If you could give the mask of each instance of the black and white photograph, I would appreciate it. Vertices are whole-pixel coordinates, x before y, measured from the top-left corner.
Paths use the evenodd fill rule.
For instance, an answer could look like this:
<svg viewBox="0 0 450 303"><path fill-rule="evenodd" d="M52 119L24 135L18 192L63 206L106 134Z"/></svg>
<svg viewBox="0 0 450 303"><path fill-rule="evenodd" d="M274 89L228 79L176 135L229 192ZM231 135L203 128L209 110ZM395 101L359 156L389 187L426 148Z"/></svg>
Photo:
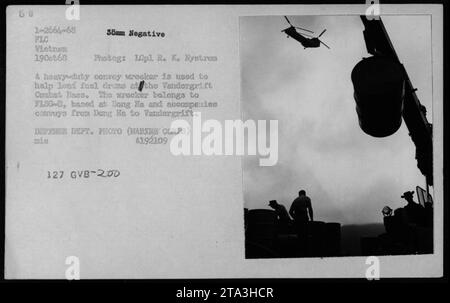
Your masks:
<svg viewBox="0 0 450 303"><path fill-rule="evenodd" d="M88 4L75 2L54 4L14 4L5 6L4 50L5 172L3 277L10 281L137 281L178 281L167 297L178 302L232 302L256 298L255 302L285 302L276 286L286 281L291 292L299 290L289 282L327 280L441 279L444 274L445 229L443 133L444 115L444 12L440 4L392 5L374 1L355 4L271 4L239 5ZM214 281L214 286L203 287L190 281Z"/></svg>
<svg viewBox="0 0 450 303"><path fill-rule="evenodd" d="M244 158L243 179L245 218L246 258L281 258L429 254L433 253L433 104L431 18L426 15L392 15L375 18L351 15L244 16L240 18L241 98L244 119L278 119L279 137L278 163L271 167L262 167L254 158Z"/></svg>

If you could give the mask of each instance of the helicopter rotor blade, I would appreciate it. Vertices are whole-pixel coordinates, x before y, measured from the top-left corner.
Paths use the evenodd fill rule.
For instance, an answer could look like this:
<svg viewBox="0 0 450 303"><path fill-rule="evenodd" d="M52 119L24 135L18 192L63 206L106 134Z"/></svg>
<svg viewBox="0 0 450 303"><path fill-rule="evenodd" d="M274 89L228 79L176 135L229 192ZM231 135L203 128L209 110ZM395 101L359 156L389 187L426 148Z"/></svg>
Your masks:
<svg viewBox="0 0 450 303"><path fill-rule="evenodd" d="M299 27L294 27L296 28L310 33L315 33L313 31Z"/></svg>
<svg viewBox="0 0 450 303"><path fill-rule="evenodd" d="M325 33L326 29L324 29L318 37L319 38Z"/></svg>
<svg viewBox="0 0 450 303"><path fill-rule="evenodd" d="M320 43L321 43L329 49L330 49L330 47L320 40L319 39Z"/></svg>
<svg viewBox="0 0 450 303"><path fill-rule="evenodd" d="M300 35L306 36L311 38L315 38L313 36L308 34L303 33Z"/></svg>
<svg viewBox="0 0 450 303"><path fill-rule="evenodd" d="M284 17L290 26L293 26L287 17L288 16L284 16Z"/></svg>

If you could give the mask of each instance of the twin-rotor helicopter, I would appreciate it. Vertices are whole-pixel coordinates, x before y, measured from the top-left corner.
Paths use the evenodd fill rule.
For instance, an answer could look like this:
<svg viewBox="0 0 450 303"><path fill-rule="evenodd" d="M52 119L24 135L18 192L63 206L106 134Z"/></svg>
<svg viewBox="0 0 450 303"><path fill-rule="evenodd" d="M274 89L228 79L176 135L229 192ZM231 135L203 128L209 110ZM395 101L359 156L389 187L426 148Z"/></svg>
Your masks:
<svg viewBox="0 0 450 303"><path fill-rule="evenodd" d="M304 48L318 48L322 44L329 49L331 48L318 38L320 38L325 32L327 30L325 29L316 37L313 36L309 34L304 33L300 33L296 30L298 29L302 31L311 33L311 34L315 33L313 31L299 27L293 26L289 20L285 15L284 17L290 26L282 31L283 32L287 34L287 36L292 38L296 40L300 43L301 43Z"/></svg>

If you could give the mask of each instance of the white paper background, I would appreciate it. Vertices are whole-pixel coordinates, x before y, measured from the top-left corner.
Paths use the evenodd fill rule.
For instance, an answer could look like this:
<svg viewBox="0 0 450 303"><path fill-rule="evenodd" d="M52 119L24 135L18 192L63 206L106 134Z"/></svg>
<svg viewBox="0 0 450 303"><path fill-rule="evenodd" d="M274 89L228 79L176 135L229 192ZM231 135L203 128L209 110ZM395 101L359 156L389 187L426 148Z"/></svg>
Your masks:
<svg viewBox="0 0 450 303"><path fill-rule="evenodd" d="M10 6L7 11L7 44L6 213L5 278L48 278L65 279L65 257L74 255L81 259L81 278L161 278L364 277L366 269L365 257L317 259L285 259L245 260L244 253L243 209L241 159L237 157L174 157L164 146L151 149L135 145L130 138L70 139L53 138L53 143L60 139L62 143L39 147L32 144L34 124L30 118L33 96L33 80L37 69L32 60L35 24L70 24L64 17L65 7L35 6L26 7ZM216 55L220 59L209 72L216 85L214 94L221 107L203 116L218 119L236 119L240 118L239 87L239 16L252 15L363 14L366 6L355 6L81 6L81 21L77 21L77 40L65 42L72 51L79 50L79 61L63 68L71 72L102 72L106 67L91 63L92 54L109 52L144 53L196 53ZM442 14L440 6L408 6L382 6L382 14L433 14L433 109L435 165L435 255L381 257L381 277L441 276L442 272L442 111ZM118 180L65 180L50 182L45 179L47 170L58 169L68 170L90 168L94 166L119 168L122 174ZM106 28L146 28L165 31L168 37L160 40L128 39L123 43L105 38ZM132 63L109 66L119 73L145 71L150 67ZM33 8L34 19L19 19L18 10ZM165 65L163 69L181 72L185 67ZM187 65L188 72L198 71ZM96 119L90 127L98 127ZM87 124L80 120L80 127Z"/></svg>

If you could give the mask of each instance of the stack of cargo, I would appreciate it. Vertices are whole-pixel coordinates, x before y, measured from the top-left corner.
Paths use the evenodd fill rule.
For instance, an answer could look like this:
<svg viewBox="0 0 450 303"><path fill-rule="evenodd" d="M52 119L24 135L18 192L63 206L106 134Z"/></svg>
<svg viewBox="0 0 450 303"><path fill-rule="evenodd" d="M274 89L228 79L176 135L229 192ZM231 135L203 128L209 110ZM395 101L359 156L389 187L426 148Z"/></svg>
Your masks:
<svg viewBox="0 0 450 303"><path fill-rule="evenodd" d="M264 249L273 250L276 236L277 226L277 216L274 210L259 209L248 210L247 217L247 221L246 240Z"/></svg>
<svg viewBox="0 0 450 303"><path fill-rule="evenodd" d="M325 246L326 245L325 240L325 222L319 221L312 221L307 223L307 256L314 257L320 257L324 256Z"/></svg>
<svg viewBox="0 0 450 303"><path fill-rule="evenodd" d="M325 256L340 256L341 254L341 224L339 223L326 223L325 226Z"/></svg>
<svg viewBox="0 0 450 303"><path fill-rule="evenodd" d="M260 209L255 209L251 210L245 210L246 231L246 257L251 258L282 257L286 258L299 257L320 257L341 256L341 223L327 223L320 221L315 221L307 222L301 230L296 230L296 228L280 228L276 212L274 210Z"/></svg>

